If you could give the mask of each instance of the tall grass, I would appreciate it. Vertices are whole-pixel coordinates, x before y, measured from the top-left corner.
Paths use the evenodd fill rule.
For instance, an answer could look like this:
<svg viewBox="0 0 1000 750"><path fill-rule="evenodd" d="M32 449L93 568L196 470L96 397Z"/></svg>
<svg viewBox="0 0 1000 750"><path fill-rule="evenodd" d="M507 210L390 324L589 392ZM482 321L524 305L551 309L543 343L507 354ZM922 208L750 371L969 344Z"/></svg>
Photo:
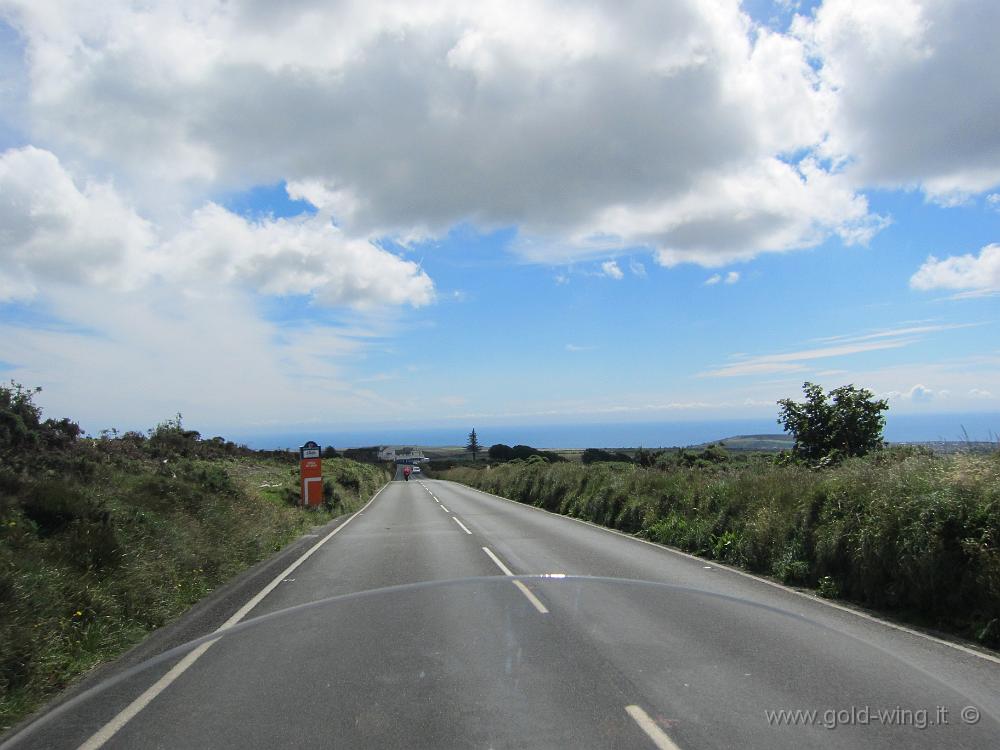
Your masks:
<svg viewBox="0 0 1000 750"><path fill-rule="evenodd" d="M46 469L38 478L0 471L0 729L10 725L81 673L100 662L116 656L158 627L168 622L232 576L275 551L313 525L356 508L389 477L383 469L340 459L324 462L329 495L324 508L308 513L287 503L278 485L296 485L289 462L248 457L205 459L174 457L165 460L137 450L124 455L121 441L108 441L99 452L82 463L83 471Z"/></svg>
<svg viewBox="0 0 1000 750"><path fill-rule="evenodd" d="M486 471L458 467L438 475L533 505L598 523L798 585L814 587L824 596L841 597L927 625L956 632L993 647L1000 646L1000 454L935 456L924 451L899 449L880 452L819 471L762 458L710 467L647 469L624 463L597 463L585 469L573 464L503 464Z"/></svg>

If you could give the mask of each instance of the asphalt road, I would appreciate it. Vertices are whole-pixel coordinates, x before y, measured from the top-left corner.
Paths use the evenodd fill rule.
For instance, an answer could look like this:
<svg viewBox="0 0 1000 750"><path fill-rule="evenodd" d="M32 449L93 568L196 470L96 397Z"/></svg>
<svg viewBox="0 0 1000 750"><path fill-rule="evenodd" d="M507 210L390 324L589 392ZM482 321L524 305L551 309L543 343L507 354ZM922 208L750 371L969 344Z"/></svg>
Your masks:
<svg viewBox="0 0 1000 750"><path fill-rule="evenodd" d="M246 619L274 615L188 655L182 671L173 660L137 676L45 726L24 745L32 747L146 747L659 747L663 748L782 747L995 748L1000 737L1000 661L848 611L701 560L457 485L418 477L392 483L253 606ZM449 580L307 607L301 605L379 588ZM508 571L516 575L547 574L547 578L504 579ZM606 578L657 582L662 585L623 583ZM778 717L777 711L817 712Z"/></svg>

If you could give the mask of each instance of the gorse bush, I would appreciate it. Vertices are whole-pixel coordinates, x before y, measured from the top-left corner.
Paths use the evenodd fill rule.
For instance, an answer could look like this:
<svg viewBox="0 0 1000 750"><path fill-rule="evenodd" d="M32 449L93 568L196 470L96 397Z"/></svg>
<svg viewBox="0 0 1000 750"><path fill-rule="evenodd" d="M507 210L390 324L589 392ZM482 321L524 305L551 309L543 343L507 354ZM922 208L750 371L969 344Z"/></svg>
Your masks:
<svg viewBox="0 0 1000 750"><path fill-rule="evenodd" d="M764 456L736 463L671 463L667 468L649 469L625 463L594 463L584 470L578 465L499 465L486 472L458 467L440 475L522 502L605 525L799 585L815 587L826 597L838 596L872 607L890 610L915 621L964 634L992 646L1000 646L1000 455L937 457L923 449L890 448L819 471L797 464L781 465Z"/></svg>

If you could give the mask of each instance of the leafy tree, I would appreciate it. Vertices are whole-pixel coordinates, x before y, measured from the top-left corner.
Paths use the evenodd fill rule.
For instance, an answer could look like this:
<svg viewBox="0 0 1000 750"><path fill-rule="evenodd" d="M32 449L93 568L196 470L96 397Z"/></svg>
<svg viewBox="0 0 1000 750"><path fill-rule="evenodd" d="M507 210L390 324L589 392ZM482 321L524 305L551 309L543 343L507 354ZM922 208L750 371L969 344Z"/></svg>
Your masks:
<svg viewBox="0 0 1000 750"><path fill-rule="evenodd" d="M793 455L804 460L831 462L844 457L861 456L883 445L882 433L885 425L884 413L888 408L888 401L874 398L873 392L851 385L843 386L824 394L821 386L806 381L803 386L805 400L800 403L786 398L777 402L780 408L778 422L795 437Z"/></svg>
<svg viewBox="0 0 1000 750"><path fill-rule="evenodd" d="M465 448L465 450L472 453L473 461L475 461L477 453L481 451L481 446L478 441L476 430L473 428L468 437L468 442Z"/></svg>
<svg viewBox="0 0 1000 750"><path fill-rule="evenodd" d="M323 458L330 458L330 459L339 457L338 453L333 446L327 446L323 448L322 455Z"/></svg>

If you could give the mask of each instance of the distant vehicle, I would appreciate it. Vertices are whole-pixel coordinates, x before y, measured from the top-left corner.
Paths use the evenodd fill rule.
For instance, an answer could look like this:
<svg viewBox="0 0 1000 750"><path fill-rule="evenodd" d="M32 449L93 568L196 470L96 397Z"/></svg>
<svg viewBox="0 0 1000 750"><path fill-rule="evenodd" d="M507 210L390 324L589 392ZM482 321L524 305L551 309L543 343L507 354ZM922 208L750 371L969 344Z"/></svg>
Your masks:
<svg viewBox="0 0 1000 750"><path fill-rule="evenodd" d="M415 466L412 469L412 473L416 474L421 473L421 469L419 467Z"/></svg>

